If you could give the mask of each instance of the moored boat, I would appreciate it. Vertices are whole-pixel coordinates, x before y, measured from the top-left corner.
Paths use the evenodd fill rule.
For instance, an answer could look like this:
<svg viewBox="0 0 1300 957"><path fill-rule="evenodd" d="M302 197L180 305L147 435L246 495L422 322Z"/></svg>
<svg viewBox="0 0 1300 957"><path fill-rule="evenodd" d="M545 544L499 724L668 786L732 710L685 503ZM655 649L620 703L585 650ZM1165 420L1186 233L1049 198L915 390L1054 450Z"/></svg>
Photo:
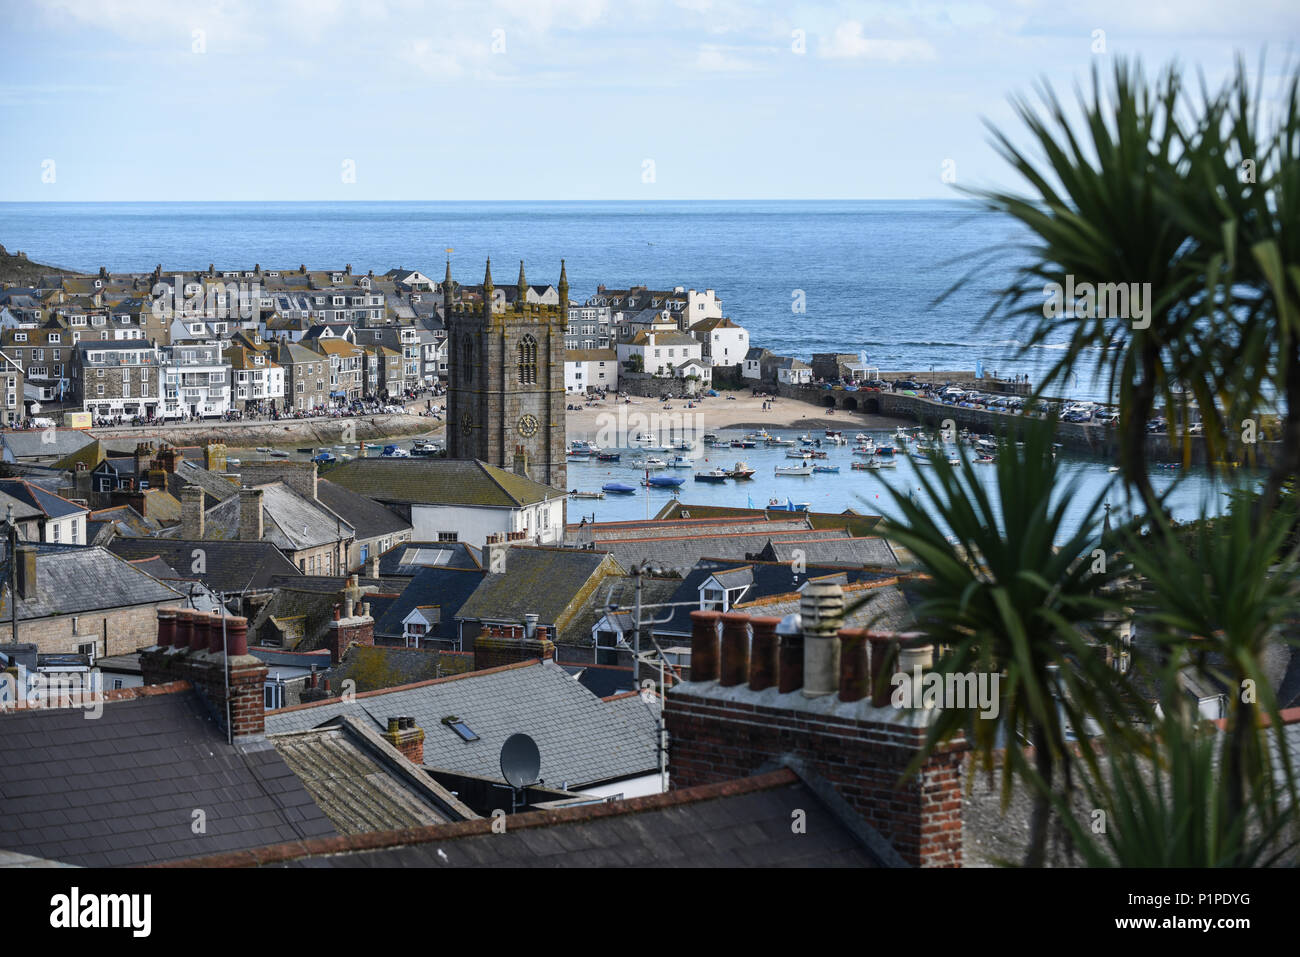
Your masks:
<svg viewBox="0 0 1300 957"><path fill-rule="evenodd" d="M813 467L813 473L839 473L840 469L839 465L817 465Z"/></svg>
<svg viewBox="0 0 1300 957"><path fill-rule="evenodd" d="M812 474L813 468L810 464L800 466L775 466L775 475L800 476L807 476Z"/></svg>
<svg viewBox="0 0 1300 957"><path fill-rule="evenodd" d="M705 472L697 472L694 477L696 482L717 483L725 482L729 475L726 471L720 468L715 468Z"/></svg>
<svg viewBox="0 0 1300 957"><path fill-rule="evenodd" d="M751 479L754 475L756 470L750 467L744 461L737 461L734 467L728 473L729 477L736 479Z"/></svg>
<svg viewBox="0 0 1300 957"><path fill-rule="evenodd" d="M602 485L602 491L615 494L633 494L636 490L634 486L619 482L611 482Z"/></svg>

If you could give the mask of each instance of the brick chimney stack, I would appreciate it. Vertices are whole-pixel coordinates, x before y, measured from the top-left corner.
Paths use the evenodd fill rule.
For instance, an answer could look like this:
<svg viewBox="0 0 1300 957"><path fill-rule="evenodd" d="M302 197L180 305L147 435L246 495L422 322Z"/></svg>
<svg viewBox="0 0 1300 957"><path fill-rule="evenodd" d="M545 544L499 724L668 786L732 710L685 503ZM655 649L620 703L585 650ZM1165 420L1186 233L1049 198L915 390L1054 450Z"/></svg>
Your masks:
<svg viewBox="0 0 1300 957"><path fill-rule="evenodd" d="M903 772L923 748L934 710L895 707L891 701L889 677L901 671L915 679L914 666L924 671L932 666L933 649L922 636L877 634L858 629L841 629L844 593L838 584L814 582L805 587L800 614L778 619L694 611L690 678L666 692L664 718L672 742L673 788L682 788L742 778L782 760L795 759L827 782L913 866L942 867L962 865L961 758L965 742L954 742L931 753L914 776L902 781Z"/></svg>
<svg viewBox="0 0 1300 957"><path fill-rule="evenodd" d="M505 624L487 625L474 640L474 670L480 670L532 660L554 660L556 650L551 631L547 626L536 624L534 615L529 615L526 620L517 624Z"/></svg>
<svg viewBox="0 0 1300 957"><path fill-rule="evenodd" d="M424 730L416 726L414 718L407 716L388 718L387 729L382 736L416 766L423 766L423 745L425 737Z"/></svg>
<svg viewBox="0 0 1300 957"><path fill-rule="evenodd" d="M267 667L261 660L247 653L247 618L199 612L193 609L158 609L158 636L156 645L140 652L141 674L147 686L179 680L188 681L205 702L220 727L232 729L232 739L238 745L265 733L264 695ZM230 676L227 693L227 670Z"/></svg>
<svg viewBox="0 0 1300 957"><path fill-rule="evenodd" d="M203 540L205 531L205 494L202 488L191 485L183 487L182 494L181 525L181 537L186 540Z"/></svg>
<svg viewBox="0 0 1300 957"><path fill-rule="evenodd" d="M359 585L357 575L351 575L343 592L343 607L335 606L336 618L328 623L325 646L330 652L332 665L337 665L351 645L374 646L374 619L370 616L368 604L362 605L359 601L365 594Z"/></svg>
<svg viewBox="0 0 1300 957"><path fill-rule="evenodd" d="M239 518L238 541L260 541L264 533L263 510L263 490L259 488L244 488L239 489Z"/></svg>

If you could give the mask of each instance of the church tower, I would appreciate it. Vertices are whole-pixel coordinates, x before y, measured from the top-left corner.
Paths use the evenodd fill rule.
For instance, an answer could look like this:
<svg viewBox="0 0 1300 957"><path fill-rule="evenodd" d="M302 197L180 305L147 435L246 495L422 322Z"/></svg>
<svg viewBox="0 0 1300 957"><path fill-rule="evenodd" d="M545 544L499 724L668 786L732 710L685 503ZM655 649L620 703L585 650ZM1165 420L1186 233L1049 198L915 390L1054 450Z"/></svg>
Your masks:
<svg viewBox="0 0 1300 957"><path fill-rule="evenodd" d="M564 338L568 320L568 284L562 260L559 306L527 303L527 285L521 261L516 300L508 306L493 284L489 258L485 270L481 302L448 303L444 292L447 315L449 373L447 431L448 458L480 460L511 471L524 471L531 479L562 489L567 488L564 373ZM450 286L450 266L445 286Z"/></svg>

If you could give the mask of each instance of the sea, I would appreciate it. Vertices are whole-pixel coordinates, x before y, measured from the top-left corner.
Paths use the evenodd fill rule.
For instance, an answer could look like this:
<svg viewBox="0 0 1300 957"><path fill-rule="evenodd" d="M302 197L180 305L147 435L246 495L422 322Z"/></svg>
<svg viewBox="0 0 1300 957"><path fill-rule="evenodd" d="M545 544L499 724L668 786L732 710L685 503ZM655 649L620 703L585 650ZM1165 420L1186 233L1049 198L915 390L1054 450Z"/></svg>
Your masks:
<svg viewBox="0 0 1300 957"><path fill-rule="evenodd" d="M594 295L597 286L714 289L727 315L750 331L751 344L807 359L815 352L855 352L883 371L975 370L1039 381L1064 346L1051 341L1026 351L1023 323L995 311L998 295L1024 260L1027 237L1016 222L961 201L872 201L524 202L67 203L0 203L0 243L36 261L83 271L128 271L221 268L335 268L351 263L354 273L405 267L441 279L447 257L458 282L478 283L491 256L497 284L514 283L522 259L529 282L556 282L564 258L573 298ZM1196 469L1179 475L1172 508L1178 518L1220 507L1223 487ZM839 493L789 496L775 488L754 489L749 498L816 498L819 510L870 506L876 494L851 485ZM633 518L649 505L636 500L594 500L570 511ZM1080 459L1084 495L1114 481L1105 461ZM1105 399L1107 384L1081 372L1061 390L1080 399ZM1237 472L1234 481L1255 481L1254 473Z"/></svg>

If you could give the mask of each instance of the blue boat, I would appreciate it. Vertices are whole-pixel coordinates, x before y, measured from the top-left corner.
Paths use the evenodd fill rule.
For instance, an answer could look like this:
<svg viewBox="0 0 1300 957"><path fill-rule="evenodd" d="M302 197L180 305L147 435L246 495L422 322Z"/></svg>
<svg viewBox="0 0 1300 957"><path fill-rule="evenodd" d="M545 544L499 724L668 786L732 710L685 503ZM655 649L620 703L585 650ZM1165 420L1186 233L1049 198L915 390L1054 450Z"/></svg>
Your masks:
<svg viewBox="0 0 1300 957"><path fill-rule="evenodd" d="M833 466L821 465L817 465L813 467L814 473L838 473L841 468L837 465Z"/></svg>
<svg viewBox="0 0 1300 957"><path fill-rule="evenodd" d="M680 486L686 481L682 478L671 476L662 476L656 475L647 477L643 484L649 487L666 488L675 488Z"/></svg>
<svg viewBox="0 0 1300 957"><path fill-rule="evenodd" d="M327 464L335 462L337 459L334 455L328 452L322 452L314 457L313 457L312 461L318 464Z"/></svg>
<svg viewBox="0 0 1300 957"><path fill-rule="evenodd" d="M631 494L636 492L635 487L619 482L610 482L602 486L603 491L618 494Z"/></svg>

